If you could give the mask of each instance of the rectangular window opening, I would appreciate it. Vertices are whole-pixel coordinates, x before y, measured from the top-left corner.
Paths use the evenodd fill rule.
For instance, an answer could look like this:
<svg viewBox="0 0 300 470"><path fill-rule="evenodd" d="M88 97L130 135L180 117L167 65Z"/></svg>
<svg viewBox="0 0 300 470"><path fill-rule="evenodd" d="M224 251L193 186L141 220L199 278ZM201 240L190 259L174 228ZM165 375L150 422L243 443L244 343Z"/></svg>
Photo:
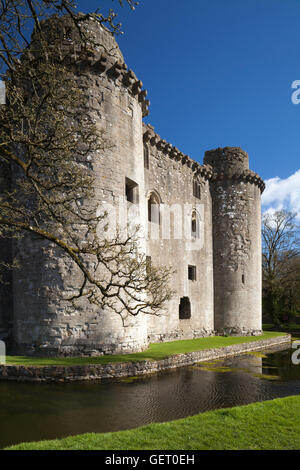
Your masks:
<svg viewBox="0 0 300 470"><path fill-rule="evenodd" d="M136 204L138 203L138 184L128 178L126 178L125 181L125 189L126 197L127 201L131 203Z"/></svg>
<svg viewBox="0 0 300 470"><path fill-rule="evenodd" d="M196 266L189 265L188 268L188 278L189 280L196 281L197 276L196 275Z"/></svg>

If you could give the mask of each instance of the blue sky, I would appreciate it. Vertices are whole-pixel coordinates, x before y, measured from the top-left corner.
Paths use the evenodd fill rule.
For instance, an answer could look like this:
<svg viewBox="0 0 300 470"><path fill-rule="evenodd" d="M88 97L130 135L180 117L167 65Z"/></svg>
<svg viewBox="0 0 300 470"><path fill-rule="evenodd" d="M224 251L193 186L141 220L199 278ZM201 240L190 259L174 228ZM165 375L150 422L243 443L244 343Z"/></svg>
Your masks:
<svg viewBox="0 0 300 470"><path fill-rule="evenodd" d="M119 18L123 25L124 35L118 37L118 41L128 66L133 69L148 91L148 97L151 103L149 116L145 121L151 123L162 137L196 160L202 162L205 150L225 146L240 146L249 153L251 169L259 173L267 182L267 190L263 200L265 206L274 208L287 207L300 212L300 149L300 106L292 103L292 82L300 79L300 0L141 0L139 5L133 13L128 7L118 8ZM79 11L91 11L99 6L95 0L79 1ZM101 6L118 6L117 0L104 0Z"/></svg>

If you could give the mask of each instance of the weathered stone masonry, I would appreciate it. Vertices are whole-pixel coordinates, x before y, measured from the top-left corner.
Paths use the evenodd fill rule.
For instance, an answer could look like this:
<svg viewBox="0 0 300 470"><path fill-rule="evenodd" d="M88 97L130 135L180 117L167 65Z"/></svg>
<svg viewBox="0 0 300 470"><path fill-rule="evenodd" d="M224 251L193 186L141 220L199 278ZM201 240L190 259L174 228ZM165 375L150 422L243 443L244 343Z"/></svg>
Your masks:
<svg viewBox="0 0 300 470"><path fill-rule="evenodd" d="M85 93L87 111L114 146L104 152L89 156L88 165L94 172L96 204L105 202L118 205L119 198L126 198L127 184L134 185L138 194L135 203L139 208L140 222L146 230L158 229L158 239L145 240L142 250L154 264L173 265L177 269L172 286L177 292L167 305L167 313L158 317L142 316L134 318L125 329L120 318L111 311L101 311L87 303L76 309L61 300L63 294L71 292L79 281L79 272L52 244L28 236L20 243L17 239L13 244L13 255L20 260L21 268L14 272L10 288L0 289L0 336L10 335L15 348L25 353L55 355L62 354L93 354L135 351L146 348L149 342L206 336L216 333L243 334L259 334L261 330L261 258L260 235L260 196L265 186L260 177L248 169L248 155L239 148L218 149L206 153L203 166L196 162L159 136L151 125L145 125L142 120L149 112L149 100L141 82L125 64L121 51L112 36L91 20L86 23L86 28L99 45L89 56L81 50L80 39L76 30L69 31L71 26L66 19L59 19L54 46L68 64L76 64L75 82ZM186 223L193 232L192 240L177 236L163 237L161 224L148 219L148 203L152 200L158 205L161 217L166 220L165 208L182 208L183 219L179 224L183 229ZM0 257L10 256L9 245L1 240ZM170 215L170 228L172 234L179 217L176 211Z"/></svg>
<svg viewBox="0 0 300 470"><path fill-rule="evenodd" d="M190 366L197 363L246 354L253 351L270 350L274 349L278 350L282 347L284 350L291 341L291 335L285 335L270 339L262 340L217 348L202 350L189 353L173 355L161 360L155 361L150 360L130 362L121 362L105 364L92 364L72 366L30 366L18 365L12 366L0 365L0 380L6 380L37 382L66 382L88 380L113 380L119 378L131 376L133 377L159 373L168 370L183 367ZM256 361L255 372L258 372Z"/></svg>

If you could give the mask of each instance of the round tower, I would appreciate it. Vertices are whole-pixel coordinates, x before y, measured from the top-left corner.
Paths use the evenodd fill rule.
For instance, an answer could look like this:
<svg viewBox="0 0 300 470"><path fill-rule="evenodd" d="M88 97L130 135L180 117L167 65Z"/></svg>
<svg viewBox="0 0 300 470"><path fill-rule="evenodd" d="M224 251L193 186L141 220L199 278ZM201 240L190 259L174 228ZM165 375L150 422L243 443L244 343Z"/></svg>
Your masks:
<svg viewBox="0 0 300 470"><path fill-rule="evenodd" d="M85 100L84 106L87 114L92 118L98 129L104 133L104 138L107 143L103 151L91 152L83 163L93 172L95 196L92 202L100 211L105 203L118 208L120 199L126 200L127 181L133 182L136 195L135 202L142 212L142 197L137 198L144 193L144 172L142 119L147 113L149 103L146 99L147 92L142 89L142 83L126 65L121 52L112 34L102 28L96 20L85 15L78 15L78 21L82 18L81 29L91 39L90 44L84 44L77 28L69 17L58 18L54 21L45 21L40 24L49 45L74 76L69 79L73 86L82 90ZM61 299L70 297L82 282L82 275L72 261L63 254L55 245L32 236L27 236L23 239L15 242L14 255L20 262L20 268L14 272L14 338L17 349L23 352L50 355L67 354L71 355L132 352L144 349L148 345L146 320L143 315L129 318L125 328L120 316L108 308L103 310L86 299L75 309L70 302ZM39 56L39 42L34 32L28 54L33 59Z"/></svg>
<svg viewBox="0 0 300 470"><path fill-rule="evenodd" d="M214 173L211 183L211 191L213 207L213 246L214 268L214 312L215 330L220 334L245 335L257 335L261 333L262 325L261 296L262 281L261 266L261 194L264 189L264 184L260 177L249 169L248 154L240 148L225 147L205 152L204 163L211 165Z"/></svg>

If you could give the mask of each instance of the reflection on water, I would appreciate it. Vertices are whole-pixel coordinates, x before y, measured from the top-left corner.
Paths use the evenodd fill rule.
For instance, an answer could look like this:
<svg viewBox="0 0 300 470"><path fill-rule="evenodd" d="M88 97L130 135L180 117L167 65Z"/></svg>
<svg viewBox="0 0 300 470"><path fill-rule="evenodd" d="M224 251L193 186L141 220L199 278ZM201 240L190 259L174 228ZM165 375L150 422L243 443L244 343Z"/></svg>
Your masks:
<svg viewBox="0 0 300 470"><path fill-rule="evenodd" d="M183 368L144 378L120 381L112 383L86 382L63 384L34 384L10 382L0 382L0 447L19 442L54 438L88 432L106 432L132 428L152 422L167 421L214 409L239 405L291 395L300 394L300 366L293 365L291 361L292 349L239 356Z"/></svg>

